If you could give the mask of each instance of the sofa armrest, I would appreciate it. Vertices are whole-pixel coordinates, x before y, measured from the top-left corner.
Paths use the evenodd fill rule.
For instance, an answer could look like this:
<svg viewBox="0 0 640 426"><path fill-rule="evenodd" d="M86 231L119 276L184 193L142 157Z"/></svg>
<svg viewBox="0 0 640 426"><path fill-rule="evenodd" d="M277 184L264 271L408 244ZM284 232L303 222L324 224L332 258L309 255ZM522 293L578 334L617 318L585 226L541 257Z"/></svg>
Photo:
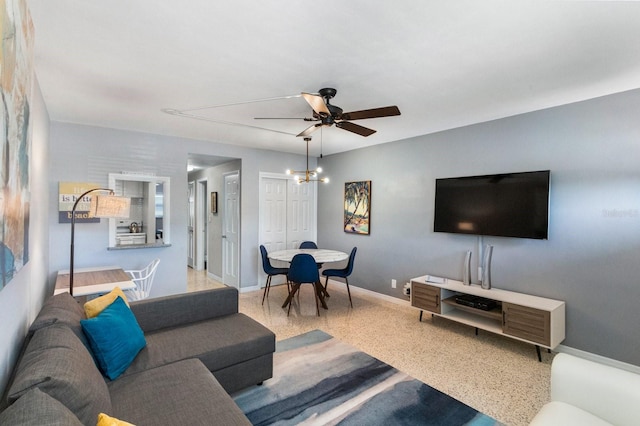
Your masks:
<svg viewBox="0 0 640 426"><path fill-rule="evenodd" d="M614 367L601 364L566 354L560 353L553 359L551 374L551 400L560 401L579 408L615 425L636 425L640 416L640 375Z"/></svg>
<svg viewBox="0 0 640 426"><path fill-rule="evenodd" d="M226 287L196 292L173 295L157 298L146 299L139 301L131 302L130 306L142 330L146 333L161 329L183 325L236 313L238 312L238 292L236 288Z"/></svg>

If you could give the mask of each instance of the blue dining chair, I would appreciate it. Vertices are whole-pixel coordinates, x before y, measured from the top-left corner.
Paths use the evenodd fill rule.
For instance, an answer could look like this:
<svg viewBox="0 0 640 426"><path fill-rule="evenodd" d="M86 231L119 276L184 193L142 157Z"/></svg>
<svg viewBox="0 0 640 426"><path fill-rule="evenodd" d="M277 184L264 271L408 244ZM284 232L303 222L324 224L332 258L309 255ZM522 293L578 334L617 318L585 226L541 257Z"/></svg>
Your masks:
<svg viewBox="0 0 640 426"><path fill-rule="evenodd" d="M265 297L269 295L268 294L270 289L272 276L279 275L287 275L290 269L286 268L277 268L272 266L268 257L267 251L264 245L260 245L260 250L262 258L263 271L267 274L267 278L263 295L262 304L264 304ZM287 280L288 291L290 290L289 285L289 281Z"/></svg>
<svg viewBox="0 0 640 426"><path fill-rule="evenodd" d="M351 252L349 257L347 266L343 269L328 269L323 271L322 275L326 277L324 288L326 293L328 282L329 277L340 277L345 279L345 281L349 297L350 304L353 309L353 306L349 288L348 277L352 272L353 270L354 261L357 249L357 247L354 247Z"/></svg>
<svg viewBox="0 0 640 426"><path fill-rule="evenodd" d="M316 243L312 241L303 241L299 246L300 249L318 249L318 247Z"/></svg>
<svg viewBox="0 0 640 426"><path fill-rule="evenodd" d="M312 241L304 241L299 245L299 249L318 249L318 247L316 243ZM317 263L317 268L320 269L322 268L323 264L321 263Z"/></svg>
<svg viewBox="0 0 640 426"><path fill-rule="evenodd" d="M313 285L316 304L317 315L319 316L319 309L318 302L319 298L318 291L319 293L320 280L318 271L315 260L311 255L303 253L302 254L298 254L293 257L289 268L288 279L291 283L291 290L285 303L289 304L287 315L289 316L292 301L297 291L299 291L301 284L305 283L309 283Z"/></svg>

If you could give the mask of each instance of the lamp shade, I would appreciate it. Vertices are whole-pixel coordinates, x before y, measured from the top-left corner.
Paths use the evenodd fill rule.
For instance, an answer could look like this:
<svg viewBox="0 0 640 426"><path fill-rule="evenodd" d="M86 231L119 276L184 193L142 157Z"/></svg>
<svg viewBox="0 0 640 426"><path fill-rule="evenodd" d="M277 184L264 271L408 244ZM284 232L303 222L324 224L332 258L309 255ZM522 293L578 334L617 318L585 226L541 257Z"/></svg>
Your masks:
<svg viewBox="0 0 640 426"><path fill-rule="evenodd" d="M130 198L126 197L120 197L112 195L94 195L91 197L90 208L88 215L89 217L106 218L128 218L130 214Z"/></svg>

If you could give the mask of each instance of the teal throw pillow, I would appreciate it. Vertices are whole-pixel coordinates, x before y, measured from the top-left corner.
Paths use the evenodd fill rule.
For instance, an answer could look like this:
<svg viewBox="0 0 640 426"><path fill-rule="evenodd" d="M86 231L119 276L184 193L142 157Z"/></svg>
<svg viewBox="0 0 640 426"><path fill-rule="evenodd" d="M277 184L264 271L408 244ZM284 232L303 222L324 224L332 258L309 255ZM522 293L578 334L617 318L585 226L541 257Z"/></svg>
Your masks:
<svg viewBox="0 0 640 426"><path fill-rule="evenodd" d="M96 317L81 321L82 328L87 337L95 359L104 375L113 381L124 372L134 360L140 350L146 346L144 335L133 313L121 297L117 297L113 303L106 308Z"/></svg>

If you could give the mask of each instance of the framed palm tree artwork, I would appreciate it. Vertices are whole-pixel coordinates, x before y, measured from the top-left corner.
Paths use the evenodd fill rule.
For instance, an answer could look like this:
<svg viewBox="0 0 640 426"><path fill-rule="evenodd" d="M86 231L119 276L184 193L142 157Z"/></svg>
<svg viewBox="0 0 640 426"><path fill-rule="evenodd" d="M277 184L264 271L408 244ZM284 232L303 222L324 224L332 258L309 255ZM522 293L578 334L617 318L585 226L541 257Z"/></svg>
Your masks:
<svg viewBox="0 0 640 426"><path fill-rule="evenodd" d="M345 183L344 198L344 232L357 234L370 235L370 219L371 197L371 181L365 181L349 182Z"/></svg>

